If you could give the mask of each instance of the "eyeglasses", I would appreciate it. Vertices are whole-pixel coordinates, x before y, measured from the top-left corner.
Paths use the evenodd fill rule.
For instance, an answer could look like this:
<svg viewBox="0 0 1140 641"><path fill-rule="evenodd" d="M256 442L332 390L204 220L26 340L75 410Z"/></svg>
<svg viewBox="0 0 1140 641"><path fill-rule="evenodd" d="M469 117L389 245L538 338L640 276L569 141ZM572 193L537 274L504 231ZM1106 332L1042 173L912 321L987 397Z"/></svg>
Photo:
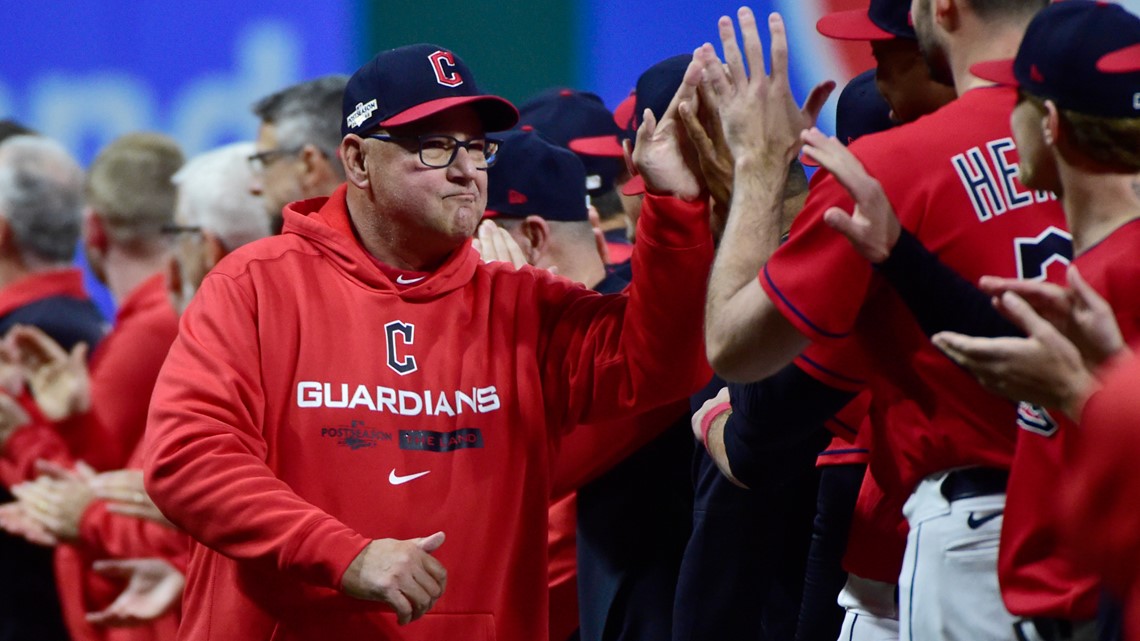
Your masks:
<svg viewBox="0 0 1140 641"><path fill-rule="evenodd" d="M202 232L202 226L192 225L165 224L160 229L161 233L167 235L173 235L193 233L198 233Z"/></svg>
<svg viewBox="0 0 1140 641"><path fill-rule="evenodd" d="M262 173L270 165L276 160L280 158L296 154L301 151L302 147L297 148L279 149L272 149L253 154L246 158L252 171L256 174Z"/></svg>
<svg viewBox="0 0 1140 641"><path fill-rule="evenodd" d="M435 134L416 136L394 136L379 134L374 134L366 137L382 141L402 143L416 142L418 148L420 161L426 166L433 168L444 168L453 163L460 148L466 149L478 169L485 169L494 163L502 141L491 138L477 138L466 141L462 141L452 136Z"/></svg>

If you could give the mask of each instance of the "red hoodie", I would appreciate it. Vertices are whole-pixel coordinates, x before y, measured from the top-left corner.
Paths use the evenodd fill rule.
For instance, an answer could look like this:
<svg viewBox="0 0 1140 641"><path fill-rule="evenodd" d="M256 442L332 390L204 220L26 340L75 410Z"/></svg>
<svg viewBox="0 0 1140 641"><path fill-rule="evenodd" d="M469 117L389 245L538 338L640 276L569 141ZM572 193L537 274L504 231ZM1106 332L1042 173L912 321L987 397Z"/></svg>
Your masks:
<svg viewBox="0 0 1140 641"><path fill-rule="evenodd" d="M146 476L149 491L163 512L196 539L188 572L180 639L266 640L321 639L532 641L547 638L546 548L551 452L568 426L611 418L688 395L704 384L709 374L702 347L702 310L712 250L705 206L649 197L645 204L630 293L605 297L540 270L482 263L467 243L426 279L404 288L390 281L353 236L342 187L329 198L296 203L286 210L285 234L240 248L209 273L185 316L154 393L147 433ZM449 540L435 554L449 571L447 591L428 615L403 628L383 605L345 597L339 591L344 570L372 538L417 538L444 530Z"/></svg>

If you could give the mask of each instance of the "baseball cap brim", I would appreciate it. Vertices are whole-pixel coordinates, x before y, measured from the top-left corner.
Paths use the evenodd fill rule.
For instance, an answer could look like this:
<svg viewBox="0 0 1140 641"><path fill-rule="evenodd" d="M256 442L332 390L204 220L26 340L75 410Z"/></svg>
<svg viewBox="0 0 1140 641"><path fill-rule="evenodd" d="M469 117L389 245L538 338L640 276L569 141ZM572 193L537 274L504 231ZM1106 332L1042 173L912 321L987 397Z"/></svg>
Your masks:
<svg viewBox="0 0 1140 641"><path fill-rule="evenodd" d="M1118 50L1105 55L1098 60L1096 66L1097 70L1106 73L1128 73L1140 71L1140 44L1135 44Z"/></svg>
<svg viewBox="0 0 1140 641"><path fill-rule="evenodd" d="M519 113L513 104L502 98L490 95L478 95L474 96L457 96L431 100L402 111L379 123L380 127L393 127L409 124L449 109L469 104L478 112L486 131L505 131L514 126L519 120Z"/></svg>
<svg viewBox="0 0 1140 641"><path fill-rule="evenodd" d="M870 18L866 9L837 12L825 15L817 21L816 26L818 32L827 37L840 40L867 41L885 40L894 39L895 35L879 27Z"/></svg>
<svg viewBox="0 0 1140 641"><path fill-rule="evenodd" d="M646 190L644 181L640 175L634 176L622 186L621 191L623 195L630 196L635 196L644 194Z"/></svg>
<svg viewBox="0 0 1140 641"><path fill-rule="evenodd" d="M570 141L568 147L573 151L580 154L592 156L613 157L621 158L624 154L619 136L610 136L600 136L579 138Z"/></svg>
<svg viewBox="0 0 1140 641"><path fill-rule="evenodd" d="M970 72L979 78L993 82L1001 85L1015 87L1020 85L1014 73L1014 59L1004 59L1002 60L993 60L975 64L970 67Z"/></svg>

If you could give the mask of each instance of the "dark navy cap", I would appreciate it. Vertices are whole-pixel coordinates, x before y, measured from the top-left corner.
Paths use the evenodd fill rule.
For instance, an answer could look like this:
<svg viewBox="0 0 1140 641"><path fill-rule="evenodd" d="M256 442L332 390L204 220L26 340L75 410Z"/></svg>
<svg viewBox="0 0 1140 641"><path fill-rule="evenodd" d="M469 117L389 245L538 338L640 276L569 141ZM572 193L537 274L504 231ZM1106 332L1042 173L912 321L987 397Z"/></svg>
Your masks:
<svg viewBox="0 0 1140 641"><path fill-rule="evenodd" d="M836 138L846 146L862 136L890 129L896 124L890 118L890 106L880 93L875 82L875 69L870 69L853 78L841 92L837 102L836 113Z"/></svg>
<svg viewBox="0 0 1140 641"><path fill-rule="evenodd" d="M631 90L630 94L616 106L611 117L618 129L617 135L610 135L580 138L570 142L568 146L581 156L603 156L617 158L623 158L624 154L622 144L624 140L632 140L636 135L636 125L634 115L636 103L636 91Z"/></svg>
<svg viewBox="0 0 1140 641"><path fill-rule="evenodd" d="M500 131L511 128L518 120L517 110L510 102L500 97L481 94L469 69L457 55L439 46L428 44L417 44L381 52L355 72L348 81L344 94L341 125L342 135L368 133L380 127L393 127L410 123L459 105L470 105L479 113L486 131Z"/></svg>
<svg viewBox="0 0 1140 641"><path fill-rule="evenodd" d="M835 136L843 145L849 145L862 136L886 130L896 125L890 118L890 106L880 93L875 82L876 69L872 68L861 73L848 82L839 95L835 115ZM818 168L819 164L806 154L801 154L800 160L805 165Z"/></svg>
<svg viewBox="0 0 1140 641"><path fill-rule="evenodd" d="M692 59L692 54L681 54L666 59L650 67L638 79L635 90L635 106L633 115L634 131L641 124L644 110L648 108L657 120L661 119L683 81L684 75ZM639 176L635 176L622 187L622 193L628 196L634 196L645 192L644 180Z"/></svg>
<svg viewBox="0 0 1140 641"><path fill-rule="evenodd" d="M592 93L567 89L551 89L536 96L519 106L520 124L523 128L530 127L554 143L577 152L573 145L575 141L604 137L614 140L622 133L610 111L606 108L601 98ZM595 197L612 189L614 180L622 167L621 160L603 155L579 153L580 158L585 166L587 191Z"/></svg>
<svg viewBox="0 0 1140 641"><path fill-rule="evenodd" d="M970 69L975 76L1016 87L1036 97L1053 101L1059 108L1093 116L1111 118L1140 118L1140 19L1117 4L1084 0L1066 0L1048 6L1037 13L1030 23L1014 60L993 61L976 64Z"/></svg>
<svg viewBox="0 0 1140 641"><path fill-rule="evenodd" d="M636 96L634 114L635 128L641 124L644 111L648 107L657 120L661 119L682 83L685 72L692 60L692 53L670 57L650 67L638 79L635 90Z"/></svg>
<svg viewBox="0 0 1140 641"><path fill-rule="evenodd" d="M501 135L502 142L494 164L488 168L488 189L487 216L520 218L535 214L549 221L588 221L586 203L585 168L576 154L547 140L535 131L514 130Z"/></svg>
<svg viewBox="0 0 1140 641"><path fill-rule="evenodd" d="M835 12L823 16L816 24L817 31L824 36L835 39L864 41L887 40L896 38L917 39L910 16L910 0L871 0L869 7L865 10L855 10Z"/></svg>

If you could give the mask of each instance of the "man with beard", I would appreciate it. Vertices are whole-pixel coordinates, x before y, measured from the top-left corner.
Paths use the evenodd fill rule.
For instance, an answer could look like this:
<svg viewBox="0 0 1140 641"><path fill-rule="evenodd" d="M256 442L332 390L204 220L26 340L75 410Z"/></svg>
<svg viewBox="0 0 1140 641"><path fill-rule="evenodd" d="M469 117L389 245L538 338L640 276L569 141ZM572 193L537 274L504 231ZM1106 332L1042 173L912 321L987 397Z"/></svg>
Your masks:
<svg viewBox="0 0 1140 641"><path fill-rule="evenodd" d="M775 15L768 21L773 37L772 77L759 73L747 78L730 19L720 19L728 67L727 73L709 46L699 50L736 162L733 206L710 285L705 329L710 359L717 372L732 380L759 380L779 370L812 341L825 344L849 338L861 349L873 392L871 470L879 485L911 494L904 509L910 528L899 585L900 639L1010 639L1012 618L1001 603L995 561L1007 480L1017 433L1015 406L984 392L977 383L937 352L898 296L831 225L853 207L852 199L834 175L819 175L787 242L777 248L782 169L798 151L801 129L812 124L796 108L788 86L783 22ZM969 280L988 273L1032 277L1065 252L1062 213L1053 199L1016 184L1017 155L1007 124L1017 93L989 84L970 73L972 63L1012 56L1031 17L1047 3L1004 0L914 0L912 14L921 47L935 77L952 81L959 98L917 122L857 140L850 149L880 182L906 230ZM750 10L739 14L750 69L763 69L762 50Z"/></svg>

